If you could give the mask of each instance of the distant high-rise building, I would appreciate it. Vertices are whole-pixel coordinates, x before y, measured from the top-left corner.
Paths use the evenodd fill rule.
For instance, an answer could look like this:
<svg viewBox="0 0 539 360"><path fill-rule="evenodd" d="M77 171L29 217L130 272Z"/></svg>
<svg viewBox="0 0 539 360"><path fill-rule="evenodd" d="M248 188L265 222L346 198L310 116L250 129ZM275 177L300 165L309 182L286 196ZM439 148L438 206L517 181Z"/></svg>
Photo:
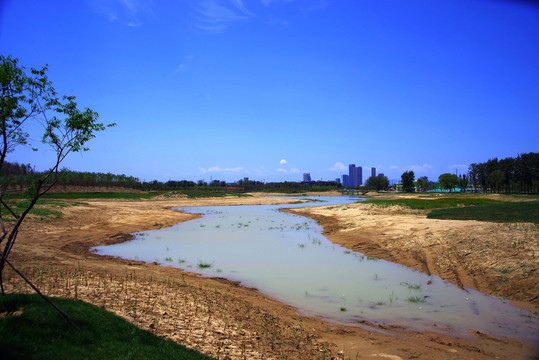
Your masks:
<svg viewBox="0 0 539 360"><path fill-rule="evenodd" d="M384 173L379 173L379 175L377 176L384 177L385 176Z"/></svg>
<svg viewBox="0 0 539 360"><path fill-rule="evenodd" d="M340 178L336 178L335 181L337 183L341 183Z"/></svg>
<svg viewBox="0 0 539 360"><path fill-rule="evenodd" d="M303 176L303 182L311 182L311 178L310 173L304 173Z"/></svg>
<svg viewBox="0 0 539 360"><path fill-rule="evenodd" d="M362 185L362 167L356 167L355 164L349 164L349 184L346 186L356 187Z"/></svg>
<svg viewBox="0 0 539 360"><path fill-rule="evenodd" d="M344 175L346 174L342 175L342 180L343 186L348 187L350 186L349 181L349 175Z"/></svg>
<svg viewBox="0 0 539 360"><path fill-rule="evenodd" d="M376 169L377 168L373 167L371 169L371 177L376 177Z"/></svg>
<svg viewBox="0 0 539 360"><path fill-rule="evenodd" d="M354 174L355 164L349 164L349 169L348 182L348 186L352 187L355 186L354 183Z"/></svg>

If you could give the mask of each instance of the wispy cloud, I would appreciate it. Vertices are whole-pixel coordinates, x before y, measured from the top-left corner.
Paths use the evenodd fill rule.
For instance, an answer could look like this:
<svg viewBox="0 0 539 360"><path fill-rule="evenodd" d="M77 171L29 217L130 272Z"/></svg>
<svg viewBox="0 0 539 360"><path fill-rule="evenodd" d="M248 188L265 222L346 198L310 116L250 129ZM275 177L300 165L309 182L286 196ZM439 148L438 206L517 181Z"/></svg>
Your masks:
<svg viewBox="0 0 539 360"><path fill-rule="evenodd" d="M328 169L331 171L343 171L347 170L347 167L341 162L336 162L333 166Z"/></svg>
<svg viewBox="0 0 539 360"><path fill-rule="evenodd" d="M407 167L409 171L410 170L411 170L415 172L428 172L432 170L433 168L434 167L429 164L425 164L421 165L411 165Z"/></svg>
<svg viewBox="0 0 539 360"><path fill-rule="evenodd" d="M91 2L94 7L111 22L116 21L124 25L132 27L137 27L143 24L142 19L147 16L153 14L153 11L147 1L143 0L103 0L99 1Z"/></svg>
<svg viewBox="0 0 539 360"><path fill-rule="evenodd" d="M196 26L198 30L208 33L219 33L236 23L248 20L250 18L254 15L247 9L242 0L205 0L197 3L195 10L196 14Z"/></svg>
<svg viewBox="0 0 539 360"><path fill-rule="evenodd" d="M286 159L282 159L280 162L281 165L287 164L288 163Z"/></svg>
<svg viewBox="0 0 539 360"><path fill-rule="evenodd" d="M193 56L189 55L191 56L188 56L179 64L177 66L174 70L172 74L173 76L184 72L186 68L191 62L193 58Z"/></svg>
<svg viewBox="0 0 539 360"><path fill-rule="evenodd" d="M276 172L283 173L288 173L292 174L299 173L300 171L300 170L296 168L286 169L282 168L278 168L277 170L276 168Z"/></svg>
<svg viewBox="0 0 539 360"><path fill-rule="evenodd" d="M202 173L236 173L245 171L245 167L241 167L223 168L218 166L214 166L206 169L199 167L199 171Z"/></svg>

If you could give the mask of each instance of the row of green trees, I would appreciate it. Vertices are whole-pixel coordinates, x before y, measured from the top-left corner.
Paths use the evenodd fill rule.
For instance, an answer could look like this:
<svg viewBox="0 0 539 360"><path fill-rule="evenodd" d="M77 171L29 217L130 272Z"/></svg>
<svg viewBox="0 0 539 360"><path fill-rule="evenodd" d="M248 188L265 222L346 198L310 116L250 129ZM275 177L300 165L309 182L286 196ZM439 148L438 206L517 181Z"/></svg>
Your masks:
<svg viewBox="0 0 539 360"><path fill-rule="evenodd" d="M467 175L471 187L487 192L520 193L539 193L539 153L530 152L530 153L521 154L514 158L510 157L499 160L495 158L483 163L472 163L469 167L469 171Z"/></svg>
<svg viewBox="0 0 539 360"><path fill-rule="evenodd" d="M459 175L448 173L441 174L438 178L438 182L431 181L425 176L415 179L414 171L405 171L401 176L401 182L397 185L398 190L407 192L437 190L438 189L452 192L458 189L462 191L506 193L539 193L539 153L530 153L519 154L516 158L509 157L499 160L495 158L483 163L471 163L468 173ZM375 176L367 179L364 189L375 190L388 190L390 185L386 176Z"/></svg>
<svg viewBox="0 0 539 360"><path fill-rule="evenodd" d="M499 160L495 158L483 163L472 163L469 167L468 173L459 175L456 174L446 173L440 175L437 183L430 182L427 177L422 177L415 181L413 171L407 171L402 174L401 179L401 190L407 192L412 192L416 190L424 191L436 189L442 189L451 192L458 188L462 191L506 193L539 193L539 153L529 153L521 154L514 158L510 157Z"/></svg>
<svg viewBox="0 0 539 360"><path fill-rule="evenodd" d="M60 187L74 186L91 187L103 187L107 188L118 187L148 191L166 191L188 189L206 189L221 190L226 189L240 191L282 191L289 192L334 190L340 188L340 183L334 181L310 183L288 182L267 183L249 180L240 180L237 184L231 185L223 181L216 181L211 183L201 182L196 183L188 180L162 182L155 180L148 182L143 182L138 178L121 174L93 172L78 172L67 169L63 169L57 172L55 184ZM44 173L33 171L31 165L25 165L24 169L29 171L5 171L0 174L0 182L5 189L24 189L30 187L38 179L42 178ZM21 169L21 164L5 162L5 169Z"/></svg>

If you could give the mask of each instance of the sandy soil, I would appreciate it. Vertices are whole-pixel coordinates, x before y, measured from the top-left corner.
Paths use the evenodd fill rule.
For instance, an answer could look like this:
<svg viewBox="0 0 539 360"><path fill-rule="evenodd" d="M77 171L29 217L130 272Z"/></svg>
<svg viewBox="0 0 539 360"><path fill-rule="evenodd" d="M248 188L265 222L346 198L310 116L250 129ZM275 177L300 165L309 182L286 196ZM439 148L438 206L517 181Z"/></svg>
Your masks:
<svg viewBox="0 0 539 360"><path fill-rule="evenodd" d="M534 359L539 352L536 346L505 338L496 338L480 333L472 333L473 339L456 338L434 332L416 332L407 330L405 324L360 328L339 325L300 315L294 308L280 303L250 288L222 279L203 278L174 268L98 256L88 251L93 246L121 242L130 239L130 233L170 226L197 216L172 210L173 206L264 204L284 201L255 196L202 199L165 199L134 201L114 200L83 200L84 205L63 208L64 216L59 219L43 221L33 220L24 224L10 259L49 295L70 297L90 302L103 307L152 332L221 359L496 359ZM464 287L473 287L481 291L510 298L522 306L537 312L538 301L537 272L537 227L529 224L499 224L429 220L422 214L395 208L382 210L359 204L342 206L309 208L294 211L315 218L322 224L329 239L356 251L396 262L438 275ZM12 272L5 270L5 284L8 291L30 291Z"/></svg>

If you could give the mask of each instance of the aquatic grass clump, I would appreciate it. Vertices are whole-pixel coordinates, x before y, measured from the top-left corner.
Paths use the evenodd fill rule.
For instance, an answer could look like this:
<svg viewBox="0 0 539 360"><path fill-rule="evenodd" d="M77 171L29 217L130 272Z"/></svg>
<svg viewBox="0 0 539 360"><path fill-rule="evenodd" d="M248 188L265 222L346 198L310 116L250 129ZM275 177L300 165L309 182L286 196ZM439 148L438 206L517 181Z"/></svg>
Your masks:
<svg viewBox="0 0 539 360"><path fill-rule="evenodd" d="M207 269L212 267L213 265L213 263L208 263L200 261L199 261L198 265L197 265L199 269Z"/></svg>
<svg viewBox="0 0 539 360"><path fill-rule="evenodd" d="M416 295L414 296L409 296L407 299L408 302L411 303L424 303L426 300L424 296Z"/></svg>
<svg viewBox="0 0 539 360"><path fill-rule="evenodd" d="M419 284L409 284L408 287L408 289L413 290L421 290L421 285Z"/></svg>

